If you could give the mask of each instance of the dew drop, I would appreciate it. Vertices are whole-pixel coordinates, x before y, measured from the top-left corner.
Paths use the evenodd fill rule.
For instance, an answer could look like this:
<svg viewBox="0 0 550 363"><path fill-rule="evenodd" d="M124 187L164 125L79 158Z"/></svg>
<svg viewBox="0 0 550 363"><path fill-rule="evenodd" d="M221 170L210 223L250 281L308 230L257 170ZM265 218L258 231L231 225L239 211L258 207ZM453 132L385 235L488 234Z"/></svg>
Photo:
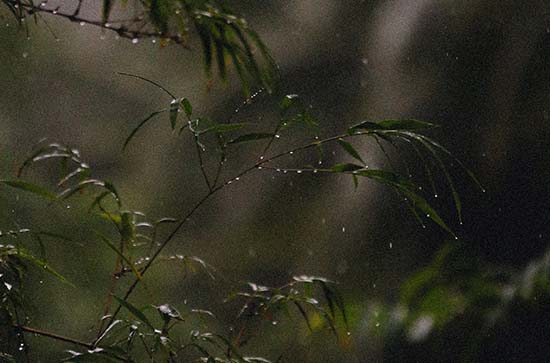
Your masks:
<svg viewBox="0 0 550 363"><path fill-rule="evenodd" d="M241 178L237 177L236 176L235 181L239 181L240 179Z"/></svg>
<svg viewBox="0 0 550 363"><path fill-rule="evenodd" d="M276 134L275 133L275 138L279 139L281 136L282 135Z"/></svg>
<svg viewBox="0 0 550 363"><path fill-rule="evenodd" d="M272 325L274 325L274 326L278 324L278 322L276 321L272 321Z"/></svg>
<svg viewBox="0 0 550 363"><path fill-rule="evenodd" d="M292 155L295 153L292 151L290 151L289 154Z"/></svg>
<svg viewBox="0 0 550 363"><path fill-rule="evenodd" d="M297 174L301 174L302 172L302 170L297 170L296 172Z"/></svg>
<svg viewBox="0 0 550 363"><path fill-rule="evenodd" d="M24 52L23 51L22 56L23 58L27 58L29 54L30 53Z"/></svg>
<svg viewBox="0 0 550 363"><path fill-rule="evenodd" d="M139 42L138 38L133 38L132 40L132 44L137 44Z"/></svg>
<svg viewBox="0 0 550 363"><path fill-rule="evenodd" d="M79 24L80 26L84 26L86 23L83 21L82 20Z"/></svg>

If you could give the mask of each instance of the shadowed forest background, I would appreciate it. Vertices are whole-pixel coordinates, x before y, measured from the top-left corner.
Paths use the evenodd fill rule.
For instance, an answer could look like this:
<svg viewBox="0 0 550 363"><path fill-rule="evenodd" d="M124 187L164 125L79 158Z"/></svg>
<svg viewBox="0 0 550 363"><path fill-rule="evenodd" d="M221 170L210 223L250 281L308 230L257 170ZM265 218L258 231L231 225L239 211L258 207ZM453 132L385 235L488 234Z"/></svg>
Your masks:
<svg viewBox="0 0 550 363"><path fill-rule="evenodd" d="M431 201L458 236L456 241L434 223L419 225L402 200L389 189L363 180L356 190L348 177L254 172L216 195L197 212L169 248L170 252L198 256L216 268L217 280L209 280L204 272L188 273L169 263L150 272L147 288L138 292L135 298L210 309L228 328L239 307L221 301L248 281L277 287L296 275L316 275L336 281L348 308L351 338L338 340L323 330L309 332L307 325L284 318L253 333L250 344L260 355L291 362L461 361L471 349L478 361L537 361L546 356L549 333L544 323L549 316L548 258L533 264L545 255L550 228L550 154L547 149L550 138L550 5L542 1L288 1L228 1L229 5L257 31L278 64L284 91L301 95L320 125L320 135L330 136L362 120L417 119L441 125L428 133L469 167L487 190L482 193L459 168L450 168L463 203L463 224L459 223L443 179L436 181L441 191ZM264 91L234 116L232 111L244 101L238 78L230 71L227 85L215 78L209 90L199 44L191 42L189 50L174 44L163 47L150 39L120 40L113 33L46 15L26 31L0 6L0 178L9 178L41 138L78 148L97 176L112 180L129 205L152 216L180 217L205 191L192 145L175 136L162 118L140 131L122 153L125 138L142 118L170 102L157 88L116 72L139 74L190 100L195 111L219 121L232 117L242 122L268 122L277 116L276 102ZM0 230L18 229L31 225L69 235L79 242L48 241L46 260L76 286L71 287L39 273L30 274L24 288L30 325L75 336L98 328L89 326L100 317L114 257L72 213L87 214L76 198L65 205L50 206L31 195L0 186ZM63 356L68 344L30 335L28 341L33 362L51 362ZM475 336L488 308L515 286L526 299L513 302L483 336ZM408 304L433 320L415 320L402 333L390 326L399 302ZM370 168L392 167L374 143L358 143ZM413 173L422 171L421 162L412 155L400 155L390 148L389 152ZM434 275L417 292L410 277L428 265ZM245 151L231 157L228 170L254 161ZM43 167L29 174L44 183L58 176ZM432 300L413 305L424 289L438 289ZM101 7L91 1L83 9L83 16L97 17ZM328 164L344 154L341 148L329 148L324 157ZM476 299L493 288L489 301ZM281 137L281 149L295 141ZM524 280L539 272L536 282ZM470 292L474 282L477 287L484 292ZM528 288L543 287L535 295ZM421 322L430 321L423 330Z"/></svg>

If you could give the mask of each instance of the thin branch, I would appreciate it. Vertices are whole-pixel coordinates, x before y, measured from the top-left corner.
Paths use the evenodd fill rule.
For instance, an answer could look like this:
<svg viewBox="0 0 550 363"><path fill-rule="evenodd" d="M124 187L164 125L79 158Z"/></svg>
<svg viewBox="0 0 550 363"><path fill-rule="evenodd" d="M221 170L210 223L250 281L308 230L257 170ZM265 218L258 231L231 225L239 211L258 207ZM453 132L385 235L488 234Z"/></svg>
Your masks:
<svg viewBox="0 0 550 363"><path fill-rule="evenodd" d="M184 217L180 221L170 234L166 237L141 271L141 277L143 277L161 253L172 240L194 213L211 197L226 186L239 179L252 171L261 169L263 165L287 155L309 149L325 143L332 142L342 138L347 138L371 134L373 133L369 131L364 131L353 134L343 134L316 141L273 156L269 158L257 161L254 165L250 166L218 186L214 186L206 195L202 197ZM128 299L135 289L141 280L136 278L130 286L122 299L124 302ZM109 321L108 326L115 320L122 307L119 303Z"/></svg>
<svg viewBox="0 0 550 363"><path fill-rule="evenodd" d="M20 326L17 328L24 332L35 334L50 338L56 340L65 342L77 345L84 347L88 349L94 349L93 345L76 339L60 335L35 328L26 326Z"/></svg>
<svg viewBox="0 0 550 363"><path fill-rule="evenodd" d="M139 30L133 30L123 25L117 26L112 25L113 22L105 22L98 20L87 19L80 16L79 13L82 1L79 1L79 5L76 11L72 13L60 12L59 7L53 8L48 8L35 5L31 3L24 3L14 0L6 0L9 2L19 7L21 12L21 17L24 17L24 11L28 15L38 14L39 13L45 13L65 19L75 23L92 25L109 31L115 32L119 36L127 39L150 38L156 38L170 40L177 44L181 45L185 48L189 48L182 36L178 34L168 35L170 34L163 34L157 31ZM127 21L135 23L142 20L142 16L137 18Z"/></svg>

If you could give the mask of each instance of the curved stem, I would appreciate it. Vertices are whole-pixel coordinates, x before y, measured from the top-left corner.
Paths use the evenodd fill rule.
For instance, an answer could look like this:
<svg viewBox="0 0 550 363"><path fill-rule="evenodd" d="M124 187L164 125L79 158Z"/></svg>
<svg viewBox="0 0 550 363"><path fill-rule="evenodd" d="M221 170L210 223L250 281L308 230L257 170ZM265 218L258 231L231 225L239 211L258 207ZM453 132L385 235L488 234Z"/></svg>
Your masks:
<svg viewBox="0 0 550 363"><path fill-rule="evenodd" d="M180 221L168 236L164 240L141 271L141 277L143 277L161 253L194 213L213 195L234 181L240 178L254 170L259 169L265 164L287 155L302 151L319 145L337 140L341 138L348 138L372 133L368 131L351 134L342 134L313 142L273 156L262 160L258 160L254 165L250 166L218 186L212 187L209 192L198 201L195 205ZM141 280L136 278L130 286L121 300L125 301L128 299L135 289ZM108 326L115 320L122 307L119 303L109 321Z"/></svg>

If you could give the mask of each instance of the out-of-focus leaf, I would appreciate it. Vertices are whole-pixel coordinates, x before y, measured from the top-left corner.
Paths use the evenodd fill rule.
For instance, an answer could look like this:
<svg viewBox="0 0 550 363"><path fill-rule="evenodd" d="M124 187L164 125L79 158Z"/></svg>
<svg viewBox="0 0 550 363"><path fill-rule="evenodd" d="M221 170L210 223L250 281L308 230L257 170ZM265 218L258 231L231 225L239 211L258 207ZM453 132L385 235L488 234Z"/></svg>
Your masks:
<svg viewBox="0 0 550 363"><path fill-rule="evenodd" d="M180 102L181 106L182 105L187 117L191 117L193 112L193 108L191 103L190 102L187 98L182 98Z"/></svg>
<svg viewBox="0 0 550 363"><path fill-rule="evenodd" d="M0 183L2 183L17 189L23 190L48 199L51 200L56 200L57 196L46 189L35 184L30 183L18 180L0 180Z"/></svg>
<svg viewBox="0 0 550 363"><path fill-rule="evenodd" d="M114 0L103 0L102 16L102 20L103 24L107 23L108 22L111 11L114 4Z"/></svg>
<svg viewBox="0 0 550 363"><path fill-rule="evenodd" d="M16 363L16 361L14 357L13 356L6 353L0 353L0 363Z"/></svg>

